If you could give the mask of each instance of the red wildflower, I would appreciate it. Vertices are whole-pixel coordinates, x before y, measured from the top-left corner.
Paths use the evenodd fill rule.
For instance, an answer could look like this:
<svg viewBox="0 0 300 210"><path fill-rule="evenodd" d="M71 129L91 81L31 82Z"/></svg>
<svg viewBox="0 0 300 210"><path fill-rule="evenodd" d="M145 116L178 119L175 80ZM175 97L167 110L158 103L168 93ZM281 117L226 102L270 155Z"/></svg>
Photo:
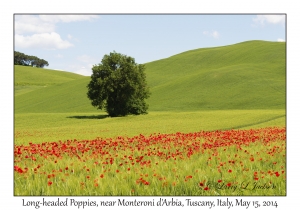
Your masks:
<svg viewBox="0 0 300 210"><path fill-rule="evenodd" d="M19 173L23 173L24 171L19 167L18 166L14 166L14 170L18 172Z"/></svg>
<svg viewBox="0 0 300 210"><path fill-rule="evenodd" d="M206 190L206 191L210 189L207 187L205 187L204 190Z"/></svg>
<svg viewBox="0 0 300 210"><path fill-rule="evenodd" d="M230 169L227 171L230 173L233 171Z"/></svg>
<svg viewBox="0 0 300 210"><path fill-rule="evenodd" d="M221 183L222 181L223 180L218 180L218 183Z"/></svg>
<svg viewBox="0 0 300 210"><path fill-rule="evenodd" d="M50 181L48 181L48 186L51 186L52 184L52 182Z"/></svg>

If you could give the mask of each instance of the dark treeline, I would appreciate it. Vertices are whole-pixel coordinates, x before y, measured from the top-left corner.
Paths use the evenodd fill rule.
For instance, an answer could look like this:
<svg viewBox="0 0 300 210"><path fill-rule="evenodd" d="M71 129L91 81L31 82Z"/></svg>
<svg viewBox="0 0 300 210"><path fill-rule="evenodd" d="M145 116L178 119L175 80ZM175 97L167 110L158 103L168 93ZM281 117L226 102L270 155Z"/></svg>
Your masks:
<svg viewBox="0 0 300 210"><path fill-rule="evenodd" d="M43 59L41 59L35 56L30 56L20 52L16 51L14 51L14 64L17 65L32 66L42 68L49 65L47 61Z"/></svg>

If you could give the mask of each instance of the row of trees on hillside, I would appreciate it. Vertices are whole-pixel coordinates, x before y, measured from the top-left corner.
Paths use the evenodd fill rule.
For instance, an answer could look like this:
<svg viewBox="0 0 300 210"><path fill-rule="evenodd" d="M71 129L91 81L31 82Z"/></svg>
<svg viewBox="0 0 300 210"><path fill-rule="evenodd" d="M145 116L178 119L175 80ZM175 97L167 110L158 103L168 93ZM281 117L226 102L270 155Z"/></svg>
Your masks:
<svg viewBox="0 0 300 210"><path fill-rule="evenodd" d="M48 66L49 64L46 60L42 59L39 58L35 56L27 55L23 53L16 51L14 51L14 64L16 65L20 65L36 67L43 68L44 66Z"/></svg>

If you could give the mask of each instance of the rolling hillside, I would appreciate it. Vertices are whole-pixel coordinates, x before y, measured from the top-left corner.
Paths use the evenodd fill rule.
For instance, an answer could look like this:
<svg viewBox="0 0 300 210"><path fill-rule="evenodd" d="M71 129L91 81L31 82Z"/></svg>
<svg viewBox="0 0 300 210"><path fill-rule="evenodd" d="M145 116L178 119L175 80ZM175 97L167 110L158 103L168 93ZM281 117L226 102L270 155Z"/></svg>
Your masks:
<svg viewBox="0 0 300 210"><path fill-rule="evenodd" d="M285 43L258 41L250 41L229 46L194 50L182 53L169 58L153 62L147 64L147 75L152 94L149 101L152 110L194 110L239 109L285 109L286 78L285 57Z"/></svg>
<svg viewBox="0 0 300 210"><path fill-rule="evenodd" d="M72 73L63 71L51 70L45 69L26 66L23 66L15 65L15 80L14 82L15 86L26 85L38 85L45 86L49 85L62 83L73 80L79 79L84 77L84 76L77 74Z"/></svg>
<svg viewBox="0 0 300 210"><path fill-rule="evenodd" d="M285 109L286 89L286 66L285 43L260 41L250 41L228 46L191 50L168 58L152 62L146 64L147 81L150 86L151 95L148 100L149 106L149 111L184 111L242 109ZM93 112L97 111L90 103L86 95L87 90L86 86L91 78L66 72L55 71L19 66L15 66L15 113L47 113L70 112Z"/></svg>
<svg viewBox="0 0 300 210"><path fill-rule="evenodd" d="M15 96L35 90L41 88L47 87L52 85L59 84L66 82L71 81L78 79L85 77L84 76L68 72L51 70L43 69L39 68L35 68L27 66L23 66L15 65L14 74L14 76Z"/></svg>

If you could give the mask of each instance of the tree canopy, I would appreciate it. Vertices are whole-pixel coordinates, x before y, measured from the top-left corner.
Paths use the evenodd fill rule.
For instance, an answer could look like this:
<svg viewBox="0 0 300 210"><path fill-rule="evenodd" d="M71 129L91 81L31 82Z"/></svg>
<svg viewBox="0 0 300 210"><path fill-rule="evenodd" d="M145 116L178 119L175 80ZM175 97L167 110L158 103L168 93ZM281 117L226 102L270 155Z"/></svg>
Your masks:
<svg viewBox="0 0 300 210"><path fill-rule="evenodd" d="M33 66L37 67L42 68L49 65L47 61L43 59L41 59L35 56L27 55L23 53L16 51L14 51L14 64L16 65Z"/></svg>
<svg viewBox="0 0 300 210"><path fill-rule="evenodd" d="M88 89L87 96L91 100L91 104L99 109L104 109L111 117L119 116L123 116L131 114L138 115L147 113L148 106L145 101L150 95L149 88L146 82L145 67L144 65L135 63L135 59L129 56L114 52L113 52L108 55L105 55L99 65L94 65L92 69L91 81L87 86Z"/></svg>

